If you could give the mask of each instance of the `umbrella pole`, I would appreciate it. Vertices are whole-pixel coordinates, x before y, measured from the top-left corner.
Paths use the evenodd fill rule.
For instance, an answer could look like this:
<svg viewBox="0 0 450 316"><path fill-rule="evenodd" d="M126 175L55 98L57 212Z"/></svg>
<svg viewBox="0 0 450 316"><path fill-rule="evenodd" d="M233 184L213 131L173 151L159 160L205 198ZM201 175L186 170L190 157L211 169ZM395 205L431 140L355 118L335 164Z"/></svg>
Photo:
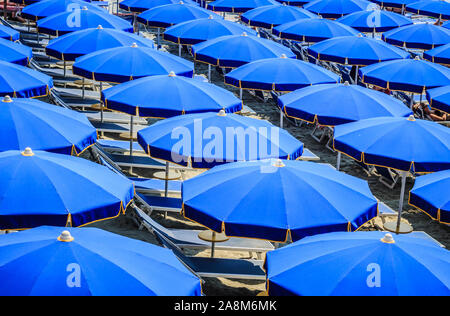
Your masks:
<svg viewBox="0 0 450 316"><path fill-rule="evenodd" d="M158 26L157 31L157 49L161 48L160 47L160 29Z"/></svg>
<svg viewBox="0 0 450 316"><path fill-rule="evenodd" d="M134 117L132 114L130 117L130 156L133 156L133 129L134 121Z"/></svg>
<svg viewBox="0 0 450 316"><path fill-rule="evenodd" d="M341 152L338 151L337 157L337 161L336 170L339 171L340 171L341 161L341 154L342 156Z"/></svg>
<svg viewBox="0 0 450 316"><path fill-rule="evenodd" d="M243 100L243 90L241 87L240 92L240 99Z"/></svg>
<svg viewBox="0 0 450 316"><path fill-rule="evenodd" d="M413 109L414 101L414 93L411 93L410 104L410 109L412 110Z"/></svg>
<svg viewBox="0 0 450 316"><path fill-rule="evenodd" d="M64 62L64 77L66 77L66 61L64 60L63 64Z"/></svg>
<svg viewBox="0 0 450 316"><path fill-rule="evenodd" d="M212 65L208 64L208 81L211 82L211 66Z"/></svg>
<svg viewBox="0 0 450 316"><path fill-rule="evenodd" d="M40 35L38 31L37 34L37 44L40 45Z"/></svg>
<svg viewBox="0 0 450 316"><path fill-rule="evenodd" d="M83 76L82 81L82 99L85 99L85 79Z"/></svg>
<svg viewBox="0 0 450 316"><path fill-rule="evenodd" d="M359 66L356 66L355 77L355 84L358 84L358 78Z"/></svg>
<svg viewBox="0 0 450 316"><path fill-rule="evenodd" d="M180 44L178 44L178 49L179 57L181 57L182 45Z"/></svg>
<svg viewBox="0 0 450 316"><path fill-rule="evenodd" d="M169 182L168 184L169 179L169 175L170 167L168 160L166 163L165 174L165 186L164 197L168 198L168 188ZM167 218L167 212L164 213L164 218Z"/></svg>
<svg viewBox="0 0 450 316"><path fill-rule="evenodd" d="M280 109L280 128L283 128L284 122L284 116L283 111L284 110Z"/></svg>

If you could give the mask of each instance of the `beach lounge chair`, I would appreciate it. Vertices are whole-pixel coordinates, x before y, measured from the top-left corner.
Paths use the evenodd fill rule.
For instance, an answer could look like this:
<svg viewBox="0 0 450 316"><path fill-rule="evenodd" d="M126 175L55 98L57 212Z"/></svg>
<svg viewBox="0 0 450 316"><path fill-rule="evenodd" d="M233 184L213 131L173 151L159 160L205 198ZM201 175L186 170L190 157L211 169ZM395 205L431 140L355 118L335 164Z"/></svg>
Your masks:
<svg viewBox="0 0 450 316"><path fill-rule="evenodd" d="M165 193L165 180L156 179L140 178L128 178L134 183L136 191L143 194L161 194ZM168 194L177 194L181 195L181 188L183 182L178 180L169 180L168 183Z"/></svg>
<svg viewBox="0 0 450 316"><path fill-rule="evenodd" d="M139 202L143 204L149 211L151 213L155 211L158 212L162 212L166 215L168 213L175 213L180 214L182 211L182 198L176 198L160 196L153 195L140 193L137 192L135 195L135 199Z"/></svg>
<svg viewBox="0 0 450 316"><path fill-rule="evenodd" d="M151 217L142 210L135 206L134 208L135 214L141 224L140 229L146 228L153 233L159 233L181 249L188 249L205 250L211 248L211 243L202 240L198 238L198 234L202 231L199 230L168 229L154 221ZM260 258L261 254L275 249L271 243L267 241L253 239L231 238L229 240L223 243L218 243L214 246L216 250L236 251L249 252L251 256L253 253L257 253Z"/></svg>

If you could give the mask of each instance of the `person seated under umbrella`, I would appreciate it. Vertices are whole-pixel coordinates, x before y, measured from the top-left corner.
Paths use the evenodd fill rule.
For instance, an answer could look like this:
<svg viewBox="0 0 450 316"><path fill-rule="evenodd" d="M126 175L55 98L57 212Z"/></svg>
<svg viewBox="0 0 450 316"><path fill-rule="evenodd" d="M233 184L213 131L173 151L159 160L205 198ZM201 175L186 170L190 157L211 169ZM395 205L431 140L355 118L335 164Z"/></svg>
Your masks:
<svg viewBox="0 0 450 316"><path fill-rule="evenodd" d="M434 121L445 121L450 120L450 115L449 115L442 111L434 109L431 108L427 102L418 102L414 104L413 109L414 113L418 113L421 117L429 118Z"/></svg>

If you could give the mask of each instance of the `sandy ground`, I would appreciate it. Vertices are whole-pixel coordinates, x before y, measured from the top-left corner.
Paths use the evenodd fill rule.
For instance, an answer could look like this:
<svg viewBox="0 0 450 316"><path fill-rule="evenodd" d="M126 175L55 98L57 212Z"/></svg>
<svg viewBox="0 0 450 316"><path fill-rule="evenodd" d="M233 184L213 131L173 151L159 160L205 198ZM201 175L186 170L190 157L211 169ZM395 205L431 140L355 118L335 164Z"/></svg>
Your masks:
<svg viewBox="0 0 450 316"><path fill-rule="evenodd" d="M204 293L208 295L254 296L265 290L265 283L257 281L230 280L221 278L205 278ZM448 249L450 245L450 227L443 225L431 220L428 216L410 207L406 195L405 204L404 219L412 225L416 231L424 231L444 245ZM345 157L342 161L341 170L349 174L367 180L374 195L393 209L397 210L400 191L399 185L393 190L389 189L379 182L376 176L369 176L350 159ZM336 154L327 149L324 144L320 144L311 137L312 126L305 125L298 127L291 123L285 121L285 128L293 135L305 144L305 146L321 158L321 162L336 165ZM152 243L159 244L156 239L150 232L137 230L136 224L131 218L131 214L116 219L95 224L95 226L122 235ZM271 100L264 103L245 91L244 96L244 103L258 114L246 114L254 117L267 120L274 124L279 126L279 115L275 103ZM195 224L188 222L180 216L169 216L165 219L162 215L152 215L158 222L169 228L190 229L203 229ZM223 76L213 70L212 75L212 83L234 92L236 96L240 96L238 90L224 84ZM227 258L248 258L250 254L221 251L217 251L217 256ZM174 54L178 55L178 47L167 42L162 42L164 48ZM196 63L195 73L207 75L207 65ZM187 255L198 256L210 256L210 251L195 252L191 250ZM410 191L413 185L413 180L408 178L406 192ZM192 56L184 49L182 57L192 61ZM134 170L134 172L147 177L152 175L142 170ZM183 173L183 180L195 175L195 173ZM362 230L375 230L378 228L369 224ZM376 223L381 226L379 218Z"/></svg>

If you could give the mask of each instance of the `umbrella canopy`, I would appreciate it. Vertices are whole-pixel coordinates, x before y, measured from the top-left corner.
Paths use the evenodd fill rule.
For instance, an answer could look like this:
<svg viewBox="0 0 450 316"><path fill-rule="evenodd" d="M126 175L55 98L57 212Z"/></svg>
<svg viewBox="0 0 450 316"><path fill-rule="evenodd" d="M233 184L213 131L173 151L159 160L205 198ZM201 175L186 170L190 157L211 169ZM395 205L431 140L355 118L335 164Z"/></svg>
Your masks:
<svg viewBox="0 0 450 316"><path fill-rule="evenodd" d="M0 287L0 294L4 296L192 296L201 296L201 281L188 270L175 256L171 251L148 243L120 236L95 228L64 228L46 226L23 232L3 236L0 245L0 253L2 257L0 276L2 280Z"/></svg>
<svg viewBox="0 0 450 316"><path fill-rule="evenodd" d="M33 55L32 50L30 47L8 40L0 38L0 60L2 61L9 62L20 65L24 66L28 65L28 64L31 59Z"/></svg>
<svg viewBox="0 0 450 316"><path fill-rule="evenodd" d="M445 45L444 45L425 52L424 51L423 58L432 62L441 64L446 65L450 65L450 43Z"/></svg>
<svg viewBox="0 0 450 316"><path fill-rule="evenodd" d="M22 11L21 16L26 19L36 21L50 16L68 11L72 11L76 9L80 9L85 6L91 10L95 10L105 12L105 10L95 5L87 3L91 1L75 0L43 0L26 7Z"/></svg>
<svg viewBox="0 0 450 316"><path fill-rule="evenodd" d="M84 159L70 156L40 151L34 152L29 148L22 152L10 151L0 153L0 181L2 185L0 189L0 229L14 230L19 229L26 229L44 225L57 226L81 226L99 220L115 217L125 212L127 206L133 198L134 190L132 182L123 176L113 172L109 169Z"/></svg>
<svg viewBox="0 0 450 316"><path fill-rule="evenodd" d="M407 5L418 1L416 0L370 0L373 2L378 4L383 7L398 8L403 8L403 10L406 6Z"/></svg>
<svg viewBox="0 0 450 316"><path fill-rule="evenodd" d="M399 59L392 61L388 61L368 66L360 69L359 73L364 83L376 85L385 89L396 90L421 94L425 92L425 90L446 85L450 85L450 69L440 65L417 59Z"/></svg>
<svg viewBox="0 0 450 316"><path fill-rule="evenodd" d="M287 23L273 28L272 33L283 39L312 43L319 42L331 38L342 36L359 35L358 31L348 26L335 21L323 19L303 19L296 21Z"/></svg>
<svg viewBox="0 0 450 316"><path fill-rule="evenodd" d="M144 117L167 118L184 114L207 112L217 112L222 109L229 113L240 111L242 108L242 101L237 98L230 92L215 85L195 79L177 76L173 73L168 75L148 77L118 85L102 92L102 100L106 108Z"/></svg>
<svg viewBox="0 0 450 316"><path fill-rule="evenodd" d="M450 31L442 27L426 23L419 24L415 24L397 28L382 34L382 39L388 43L401 47L415 49L420 49L427 50L450 43Z"/></svg>
<svg viewBox="0 0 450 316"><path fill-rule="evenodd" d="M290 233L293 242L307 236L326 232L343 231L354 231L371 219L377 216L377 201L371 193L367 182L337 171L327 166L309 162L270 160L268 161L255 161L234 163L214 168L182 184L183 212L185 217L203 225L216 232L224 232L227 236L265 239L278 242L287 242Z"/></svg>
<svg viewBox="0 0 450 316"><path fill-rule="evenodd" d="M245 23L251 26L260 27L271 29L276 26L301 19L308 18L317 18L317 16L306 10L291 6L286 5L275 4L260 7L253 9L241 15L241 20Z"/></svg>
<svg viewBox="0 0 450 316"><path fill-rule="evenodd" d="M133 26L127 21L119 17L103 12L91 9L85 6L84 8L72 11L59 13L40 20L37 23L38 32L58 37L65 34L85 29L98 27L100 25L104 28L111 28L133 33Z"/></svg>
<svg viewBox="0 0 450 316"><path fill-rule="evenodd" d="M17 31L11 28L4 25L0 25L0 38L5 39L12 41L16 41L20 39L20 33Z"/></svg>
<svg viewBox="0 0 450 316"><path fill-rule="evenodd" d="M248 36L245 32L241 35L236 35L224 36L192 46L192 54L195 60L216 66L232 68L239 67L247 63L261 59L281 57L283 54L289 58L296 58L296 55L288 48L282 45L267 39L260 38L255 36Z"/></svg>
<svg viewBox="0 0 450 316"><path fill-rule="evenodd" d="M14 97L25 98L44 96L48 94L53 85L53 81L51 77L26 67L3 61L0 61L0 96L4 96L9 95Z"/></svg>
<svg viewBox="0 0 450 316"><path fill-rule="evenodd" d="M218 113L211 113L193 114L175 117L157 123L145 129L138 132L138 142L151 157L168 161L181 165L201 169L207 169L230 162L274 158L280 158L294 160L299 159L303 152L303 144L286 131L275 126L266 121L250 118L235 114L227 114L222 110Z"/></svg>
<svg viewBox="0 0 450 316"><path fill-rule="evenodd" d="M292 6L298 6L300 7L307 3L311 2L311 0L275 0L278 2L286 4Z"/></svg>
<svg viewBox="0 0 450 316"><path fill-rule="evenodd" d="M95 129L84 114L45 103L37 100L29 99L13 99L6 97L1 101L0 112L0 134L4 136L0 140L0 151L17 150L23 151L27 147L31 146L37 150L42 150L66 154L78 154L96 142L97 138L97 133Z"/></svg>
<svg viewBox="0 0 450 316"><path fill-rule="evenodd" d="M358 85L350 85L346 82L345 84L332 84L318 85L304 88L282 96L278 100L279 106L288 117L299 119L312 123L316 123L322 126L334 126L376 117L408 117L413 114L411 110L404 105L401 101L385 94L374 90L365 88Z"/></svg>
<svg viewBox="0 0 450 316"><path fill-rule="evenodd" d="M333 62L350 65L365 66L391 60L410 58L410 53L376 39L359 36L346 36L342 37L332 38L315 44L308 48L308 54L321 61Z"/></svg>
<svg viewBox="0 0 450 316"><path fill-rule="evenodd" d="M425 1L419 1L406 5L406 11L421 15L433 17L440 19L450 20L450 3L440 0L429 0Z"/></svg>
<svg viewBox="0 0 450 316"><path fill-rule="evenodd" d="M383 32L391 30L400 27L413 24L413 21L409 18L397 13L383 10L369 10L365 11L360 11L349 14L339 19L336 21L349 26L359 31L364 32Z"/></svg>
<svg viewBox="0 0 450 316"><path fill-rule="evenodd" d="M366 10L375 6L374 4L369 1L363 0L315 0L303 6L303 8L321 16L325 18L339 18L345 15L362 10Z"/></svg>
<svg viewBox="0 0 450 316"><path fill-rule="evenodd" d="M215 0L217 1L210 2L207 7L210 10L218 12L223 12L242 13L260 7L269 5L273 5L279 3L274 0Z"/></svg>
<svg viewBox="0 0 450 316"><path fill-rule="evenodd" d="M381 232L358 232L354 233L331 233L306 238L296 243L268 253L266 258L265 267L267 274L267 288L270 296L298 295L305 296L408 296L449 295L450 280L448 272L450 265L450 252L442 248L432 240L415 233L407 235L392 235Z"/></svg>
<svg viewBox="0 0 450 316"><path fill-rule="evenodd" d="M450 169L450 129L431 121L417 120L412 116L408 118L392 117L385 117L368 119L335 127L334 140L334 149L344 153L356 160L369 165L376 165L403 171L411 171L419 173L435 172L441 170Z"/></svg>
<svg viewBox="0 0 450 316"><path fill-rule="evenodd" d="M86 55L77 59L73 66L73 73L82 77L98 81L121 83L149 76L168 75L171 71L180 76L192 77L194 72L194 67L193 63L181 58L162 51L158 51L152 48L144 47L138 47L135 43L131 46L125 47L119 47L103 50Z"/></svg>
<svg viewBox="0 0 450 316"><path fill-rule="evenodd" d="M427 100L429 101L429 105L433 108L446 112L450 114L450 86L443 86L445 87L441 87L433 89L427 90Z"/></svg>
<svg viewBox="0 0 450 316"><path fill-rule="evenodd" d="M334 83L340 82L340 77L332 72L316 65L299 60L283 57L279 58L273 58L258 60L240 67L232 71L225 76L225 83L243 89L274 91L287 92L317 84Z"/></svg>
<svg viewBox="0 0 450 316"><path fill-rule="evenodd" d="M135 43L142 47L149 47L153 48L154 44L152 40L122 31L108 28L104 29L101 25L96 28L92 28L71 33L65 35L50 41L46 48L46 54L64 61L74 61L79 57L101 50L124 46L130 46Z"/></svg>
<svg viewBox="0 0 450 316"><path fill-rule="evenodd" d="M256 36L258 33L250 28L234 22L222 19L216 19L211 16L210 17L201 19L192 20L181 23L178 24L166 29L164 33L164 39L171 42L184 45L192 45L217 38L222 36L233 35L239 35L245 32L247 34Z"/></svg>
<svg viewBox="0 0 450 316"><path fill-rule="evenodd" d="M141 13L148 10L159 6L171 4L177 4L181 1L179 0L125 0L121 2L120 1L119 6L120 8L127 11ZM186 3L189 4L196 5L196 2L189 0L182 0Z"/></svg>
<svg viewBox="0 0 450 316"><path fill-rule="evenodd" d="M409 200L409 204L418 208L430 216L433 220L437 220L441 223L450 224L450 170L447 170L419 177L415 181L414 186L410 193Z"/></svg>
<svg viewBox="0 0 450 316"><path fill-rule="evenodd" d="M137 21L147 26L151 27L166 28L176 24L196 19L212 17L221 19L222 18L218 15L198 6L180 1L179 3L171 4L155 7L151 9L144 12L137 17Z"/></svg>

